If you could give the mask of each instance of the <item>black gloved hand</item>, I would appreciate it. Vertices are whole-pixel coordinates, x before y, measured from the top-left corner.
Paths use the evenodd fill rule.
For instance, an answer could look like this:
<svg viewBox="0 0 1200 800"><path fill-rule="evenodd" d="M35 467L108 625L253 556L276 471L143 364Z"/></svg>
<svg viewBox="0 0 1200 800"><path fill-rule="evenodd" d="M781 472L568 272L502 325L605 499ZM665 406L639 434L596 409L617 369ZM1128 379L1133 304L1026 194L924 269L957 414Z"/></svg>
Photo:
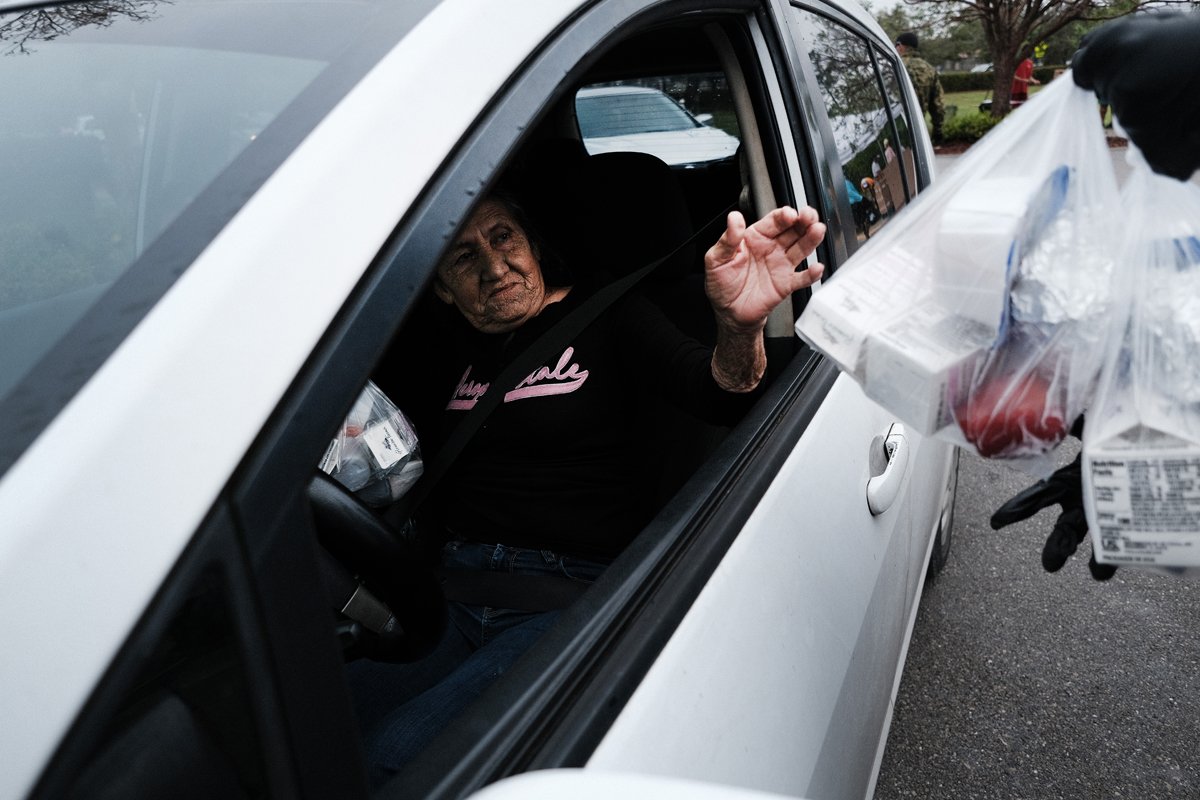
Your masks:
<svg viewBox="0 0 1200 800"><path fill-rule="evenodd" d="M1156 172L1186 181L1200 165L1200 47L1200 13L1143 13L1110 22L1086 36L1070 62L1076 85L1096 92L1101 103L1110 104L1116 118Z"/></svg>
<svg viewBox="0 0 1200 800"><path fill-rule="evenodd" d="M1077 455L1074 461L1014 496L1000 507L991 517L990 525L995 530L1028 518L1047 507L1058 504L1062 510L1045 544L1042 555L1043 568L1049 572L1057 572L1074 553L1088 532L1088 528L1083 506L1081 468L1081 456ZM1093 552L1088 566L1093 578L1104 581L1112 577L1116 570L1115 566L1097 563Z"/></svg>

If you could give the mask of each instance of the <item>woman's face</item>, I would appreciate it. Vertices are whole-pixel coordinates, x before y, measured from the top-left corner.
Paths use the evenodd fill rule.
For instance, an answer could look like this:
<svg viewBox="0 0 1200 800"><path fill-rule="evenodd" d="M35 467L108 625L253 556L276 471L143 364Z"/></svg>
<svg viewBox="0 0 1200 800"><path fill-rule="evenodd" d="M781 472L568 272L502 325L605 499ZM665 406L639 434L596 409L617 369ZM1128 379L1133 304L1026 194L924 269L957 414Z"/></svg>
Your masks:
<svg viewBox="0 0 1200 800"><path fill-rule="evenodd" d="M438 265L434 288L435 293L442 301L455 306L473 327L485 333L501 333L516 329L541 311L546 301L546 289L537 254L527 235L504 204L496 200L485 200L474 212L453 246Z"/></svg>

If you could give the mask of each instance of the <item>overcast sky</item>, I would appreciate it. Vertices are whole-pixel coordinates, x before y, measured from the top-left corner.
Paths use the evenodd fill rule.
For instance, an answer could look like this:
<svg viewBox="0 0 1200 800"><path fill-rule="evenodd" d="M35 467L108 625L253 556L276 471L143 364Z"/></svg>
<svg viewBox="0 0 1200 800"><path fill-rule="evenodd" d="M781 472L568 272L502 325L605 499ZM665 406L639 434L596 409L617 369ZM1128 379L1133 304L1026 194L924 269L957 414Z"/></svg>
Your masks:
<svg viewBox="0 0 1200 800"><path fill-rule="evenodd" d="M876 14L889 10L897 6L902 4L901 0L857 0L861 5L870 6L871 11Z"/></svg>

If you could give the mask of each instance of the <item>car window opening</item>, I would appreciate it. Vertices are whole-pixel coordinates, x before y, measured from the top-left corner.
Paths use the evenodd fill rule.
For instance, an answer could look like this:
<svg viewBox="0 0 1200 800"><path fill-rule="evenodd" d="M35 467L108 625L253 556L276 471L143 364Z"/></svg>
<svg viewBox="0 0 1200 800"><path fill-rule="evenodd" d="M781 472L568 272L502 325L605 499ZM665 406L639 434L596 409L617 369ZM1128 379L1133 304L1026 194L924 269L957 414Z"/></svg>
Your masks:
<svg viewBox="0 0 1200 800"><path fill-rule="evenodd" d="M507 664L521 655L605 569L697 468L762 392L733 396L685 376L708 375L716 323L704 289L704 252L725 228L725 211L740 207L752 223L756 201L773 198L761 143L738 140L755 109L740 74L730 81L731 49L721 58L698 30L668 31L705 44L703 70L647 72L662 31L626 42L621 54L639 53L636 80L613 75L606 60L530 134L438 262L430 290L393 342L371 378L413 424L427 465L453 436L454 426L486 395L498 373L542 332L597 289L662 258L652 273L499 400L415 513L382 512L403 527L410 548L436 572L450 604L446 635L425 647L400 647L399 665L369 658L351 659L346 668L375 783L381 783L419 755L428 741L460 714ZM664 143L661 134L702 130L712 140L701 145ZM523 305L526 289L546 300L535 314ZM547 398L575 411L556 412ZM361 624L351 635L372 638ZM370 644L353 652L372 654Z"/></svg>

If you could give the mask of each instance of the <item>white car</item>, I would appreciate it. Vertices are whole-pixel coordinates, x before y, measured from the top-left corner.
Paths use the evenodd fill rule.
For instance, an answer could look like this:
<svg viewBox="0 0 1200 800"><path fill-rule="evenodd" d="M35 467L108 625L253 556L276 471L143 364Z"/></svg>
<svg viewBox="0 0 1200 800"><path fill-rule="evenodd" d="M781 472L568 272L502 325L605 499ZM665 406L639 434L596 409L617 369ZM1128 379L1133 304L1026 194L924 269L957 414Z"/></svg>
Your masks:
<svg viewBox="0 0 1200 800"><path fill-rule="evenodd" d="M807 291L780 307L766 329L770 382L736 426L708 427L648 400L644 413L655 438L631 443L629 461L658 492L652 520L537 644L393 780L372 791L344 674L366 625L332 597L361 536L392 523L350 500L338 533L311 487L333 435L385 356L405 381L424 378L408 365L439 347L422 314L434 265L483 192L536 175L553 185L539 210L580 257L578 269L613 265L613 238L628 269L650 262L698 230L700 249L683 249L645 291L695 337L706 338L698 257L731 206L756 215L779 204L814 205L829 228L817 257L835 274L861 240L844 186L859 184L885 137L903 165L888 188L897 202L929 184L934 159L911 87L884 31L851 1L701 3L694 0L408 0L203 1L0 4L0 481L0 798L257 798L662 796L860 798L871 796L923 581L946 561L956 474L953 450L908 431L792 333ZM675 171L643 154L586 155L572 109L581 86L652 78L719 94L739 133L741 155ZM391 610L411 636L430 632L442 607L437 584L417 563L397 565ZM883 127L842 147L829 121L851 114Z"/></svg>
<svg viewBox="0 0 1200 800"><path fill-rule="evenodd" d="M577 92L575 101L577 117L584 144L590 154L627 151L643 152L656 156L671 166L683 166L733 158L741 141L720 129L706 125L713 115L704 113L705 120L695 116L666 93L652 88L622 85L585 87Z"/></svg>

